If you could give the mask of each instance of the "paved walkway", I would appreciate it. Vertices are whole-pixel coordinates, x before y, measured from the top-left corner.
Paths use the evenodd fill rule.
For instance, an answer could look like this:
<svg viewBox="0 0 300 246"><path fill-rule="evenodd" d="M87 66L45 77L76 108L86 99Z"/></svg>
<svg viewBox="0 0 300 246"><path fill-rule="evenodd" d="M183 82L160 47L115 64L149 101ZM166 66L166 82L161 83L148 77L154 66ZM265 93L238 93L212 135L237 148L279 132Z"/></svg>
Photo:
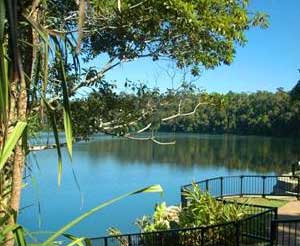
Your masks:
<svg viewBox="0 0 300 246"><path fill-rule="evenodd" d="M300 218L300 201L296 200L291 200L286 204L278 209L278 217L281 219L293 219Z"/></svg>
<svg viewBox="0 0 300 246"><path fill-rule="evenodd" d="M278 227L277 240L277 245L282 246L296 246L300 245L300 227L299 223L291 223L287 224L283 223L279 223L277 229ZM278 209L278 218L281 219L299 219L300 217L300 201L299 201L295 199L291 199L288 203Z"/></svg>

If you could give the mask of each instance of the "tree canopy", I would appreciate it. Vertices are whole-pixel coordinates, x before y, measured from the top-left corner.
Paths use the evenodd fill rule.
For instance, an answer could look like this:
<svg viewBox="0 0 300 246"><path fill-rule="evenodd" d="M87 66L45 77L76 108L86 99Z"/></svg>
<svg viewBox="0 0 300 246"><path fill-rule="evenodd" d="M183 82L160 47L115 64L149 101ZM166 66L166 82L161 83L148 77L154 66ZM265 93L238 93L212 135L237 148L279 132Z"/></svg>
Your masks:
<svg viewBox="0 0 300 246"><path fill-rule="evenodd" d="M58 159L58 183L60 183L62 168L62 156L58 134L58 116L62 116L63 126L66 137L69 156L72 158L73 129L70 101L75 99L81 88L86 87L102 91L105 100L99 113L104 115L100 118L109 119L106 123L111 129L115 128L124 135L133 121L148 122L150 116L153 120L138 131L154 127L158 122L189 115L198 107L199 102L191 112L182 111L181 100L177 106L173 106L174 116L159 116L155 107L158 103L150 103L147 111L140 110L132 117L120 110L116 105L125 109L124 104L136 108L139 104L132 104L132 99L122 100L112 107L111 102L119 100L119 96L109 93L109 83L105 79L105 73L122 63L149 56L154 60L165 58L174 60L179 68L189 68L193 75L198 75L202 68L213 68L222 64L230 64L233 60L236 46L246 44L245 32L251 27L258 25L267 27L266 17L264 14L248 12L248 0L122 0L117 1L109 0L32 0L20 1L0 0L0 100L0 143L1 147L0 184L0 236L6 240L6 245L14 245L11 231L6 235L1 234L5 226L12 228L17 227L16 220L19 209L23 174L26 162L25 158L28 153L28 134L32 128L36 126L36 119L42 119L41 123L48 123L52 127L56 143ZM140 104L145 106L144 98L151 102L153 96L163 102L170 97L161 97L155 92L141 90L142 95L138 95ZM89 61L100 58L102 66L95 68L89 66ZM105 107L110 107L116 112L112 116ZM100 102L93 100L97 109ZM118 114L120 120L112 119ZM174 98L172 92L170 99Z"/></svg>
<svg viewBox="0 0 300 246"><path fill-rule="evenodd" d="M212 68L223 63L228 65L233 61L235 50L235 44L244 45L246 41L244 32L253 25L266 25L266 21L261 14L256 15L248 13L247 6L247 1L232 1L224 0L202 1L171 0L167 1L155 0L144 1L130 0L121 1L121 6L117 7L114 1L98 1L96 0L91 2L90 6L92 10L87 12L86 20L87 24L83 26L83 30L90 30L83 34L83 52L86 52L86 58L92 58L104 52L108 54L111 59L128 60L148 56L155 60L161 57L168 57L176 60L179 67L194 65L196 66L200 65L206 68Z"/></svg>
<svg viewBox="0 0 300 246"><path fill-rule="evenodd" d="M74 134L80 139L87 139L93 134L99 132L105 132L109 134L117 134L121 136L130 136L128 132L135 133L145 130L150 131L185 132L201 133L224 134L224 133L250 135L294 136L300 136L300 103L289 93L280 88L275 93L264 91L260 91L253 93L239 93L229 92L225 94L183 90L173 93L170 91L163 94L146 89L144 94L123 94L111 93L110 96L105 96L100 92L93 92L86 98L81 98L76 100L71 103L71 108L74 124ZM144 129L149 123L152 123L151 127ZM178 115L179 105L181 110L181 115ZM85 122L80 121L84 116ZM195 111L194 110L197 105L199 105Z"/></svg>

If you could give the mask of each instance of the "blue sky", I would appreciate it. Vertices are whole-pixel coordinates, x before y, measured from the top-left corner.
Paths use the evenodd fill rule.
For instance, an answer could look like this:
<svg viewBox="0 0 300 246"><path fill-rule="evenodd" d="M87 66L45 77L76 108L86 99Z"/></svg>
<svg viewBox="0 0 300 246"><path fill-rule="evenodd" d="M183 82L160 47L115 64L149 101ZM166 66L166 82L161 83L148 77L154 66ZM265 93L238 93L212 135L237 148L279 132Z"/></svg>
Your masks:
<svg viewBox="0 0 300 246"><path fill-rule="evenodd" d="M202 88L210 92L218 92L225 93L229 91L242 92L252 92L260 90L276 91L276 88L281 87L289 91L292 88L300 77L297 69L300 68L300 28L299 24L300 12L300 0L251 0L249 8L265 12L270 15L270 27L267 29L254 28L246 32L248 42L245 47L238 47L234 62L229 66L223 65L212 70L204 70L201 76L196 83L198 87ZM124 64L108 73L106 78L123 82L126 78L137 81L139 80L144 82L151 86L158 86L163 89L172 87L171 80L164 70L171 64L165 61L153 62L149 59L141 59L134 62ZM181 76L177 71L177 79ZM97 60L94 65L101 61Z"/></svg>

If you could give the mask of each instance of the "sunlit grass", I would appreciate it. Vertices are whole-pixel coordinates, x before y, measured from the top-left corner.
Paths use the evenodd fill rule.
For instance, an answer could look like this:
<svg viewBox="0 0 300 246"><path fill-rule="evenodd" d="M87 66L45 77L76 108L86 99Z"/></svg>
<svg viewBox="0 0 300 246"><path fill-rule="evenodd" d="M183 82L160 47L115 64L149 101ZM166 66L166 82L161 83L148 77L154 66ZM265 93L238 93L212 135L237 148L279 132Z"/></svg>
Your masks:
<svg viewBox="0 0 300 246"><path fill-rule="evenodd" d="M257 197L229 197L231 198L226 198L226 200L231 200L236 201L242 203L258 205L272 207L281 207L285 205L288 201L286 200L269 198Z"/></svg>

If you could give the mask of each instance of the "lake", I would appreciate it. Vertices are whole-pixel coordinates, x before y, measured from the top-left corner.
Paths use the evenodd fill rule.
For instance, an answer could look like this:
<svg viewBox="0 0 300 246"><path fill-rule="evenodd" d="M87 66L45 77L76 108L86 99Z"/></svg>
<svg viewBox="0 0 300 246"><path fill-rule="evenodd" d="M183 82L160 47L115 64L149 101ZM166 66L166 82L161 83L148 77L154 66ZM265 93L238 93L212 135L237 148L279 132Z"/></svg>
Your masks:
<svg viewBox="0 0 300 246"><path fill-rule="evenodd" d="M134 224L135 218L152 213L155 203L165 201L170 205L180 202L180 186L198 180L225 175L256 174L279 174L290 171L292 163L300 159L300 141L296 139L246 136L183 134L161 134L162 140L176 139L176 145L163 146L145 142L101 136L97 136L88 142L75 144L72 164L69 160L65 149L63 149L64 160L62 183L59 188L57 184L57 157L54 149L30 153L27 162L31 170L27 168L26 175L31 175L26 180L27 186L23 189L22 198L22 209L18 221L31 231L55 231L72 219L104 201L133 190L154 184L160 184L164 189L164 194L144 194L135 196L119 202L108 207L82 222L70 231L74 234L91 237L105 235L107 228L111 226L118 227L123 233L136 232L137 228ZM72 169L76 174L80 189L76 184Z"/></svg>

